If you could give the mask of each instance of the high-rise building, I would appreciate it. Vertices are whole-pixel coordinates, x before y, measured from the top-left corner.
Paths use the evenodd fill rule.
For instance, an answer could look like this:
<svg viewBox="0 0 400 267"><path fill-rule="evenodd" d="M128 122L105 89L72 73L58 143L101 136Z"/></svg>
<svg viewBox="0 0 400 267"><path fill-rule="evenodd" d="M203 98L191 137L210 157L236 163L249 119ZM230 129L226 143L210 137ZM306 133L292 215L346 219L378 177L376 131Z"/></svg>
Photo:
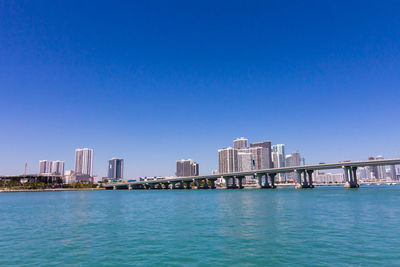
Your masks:
<svg viewBox="0 0 400 267"><path fill-rule="evenodd" d="M271 147L271 142L269 141L264 141L262 142L254 142L250 143L250 147L262 147L266 149L266 162L264 165L266 170L267 169L272 168L272 164Z"/></svg>
<svg viewBox="0 0 400 267"><path fill-rule="evenodd" d="M291 153L290 155L286 155L285 162L286 167L290 167L294 166L293 161L293 156Z"/></svg>
<svg viewBox="0 0 400 267"><path fill-rule="evenodd" d="M183 159L176 162L176 176L179 177L194 176L198 176L199 174L199 164L195 162L191 159L189 159L185 160Z"/></svg>
<svg viewBox="0 0 400 267"><path fill-rule="evenodd" d="M251 154L252 165L252 169L255 170L267 169L269 168L269 164L267 153L267 149L263 147L251 147L247 149L242 149L238 152L249 153Z"/></svg>
<svg viewBox="0 0 400 267"><path fill-rule="evenodd" d="M274 145L271 147L272 151L272 156L273 168L280 168L285 167L285 161L286 157L285 152L285 145L283 144L276 144L278 145ZM277 177L278 181L283 181L286 179L286 175L283 173L279 173Z"/></svg>
<svg viewBox="0 0 400 267"><path fill-rule="evenodd" d="M273 152L277 152L277 153L282 155L284 159L286 157L285 152L285 145L283 144L276 144L278 145L274 145L271 147L272 151ZM279 166L279 167L285 167L283 166ZM273 166L276 167L274 168L278 167L278 166Z"/></svg>
<svg viewBox="0 0 400 267"><path fill-rule="evenodd" d="M62 161L56 160L58 161L53 161L52 164L52 168L51 172L54 174L59 175L64 175L64 162Z"/></svg>
<svg viewBox="0 0 400 267"><path fill-rule="evenodd" d="M285 165L286 167L290 167L301 166L301 163L302 159L299 152L298 151L294 151L296 152L293 152L289 155L287 155L285 161ZM287 180L294 180L296 179L296 175L293 171L292 173L287 173L286 176ZM274 153L276 153L275 151Z"/></svg>
<svg viewBox="0 0 400 267"><path fill-rule="evenodd" d="M80 149L76 149L75 162L75 173L81 174L85 174L91 176L93 176L93 149L86 148L82 148Z"/></svg>
<svg viewBox="0 0 400 267"><path fill-rule="evenodd" d="M296 152L293 152L289 155L286 156L285 165L287 167L301 166L301 163L302 159L299 152L298 151L294 151Z"/></svg>
<svg viewBox="0 0 400 267"><path fill-rule="evenodd" d="M238 170L238 150L231 147L226 148L218 150L218 172L221 174L226 173L237 172Z"/></svg>
<svg viewBox="0 0 400 267"><path fill-rule="evenodd" d="M39 163L39 174L48 174L52 173L52 162L49 160L40 160Z"/></svg>
<svg viewBox="0 0 400 267"><path fill-rule="evenodd" d="M113 158L108 161L108 178L116 179L120 179L123 178L124 162L124 160L123 159Z"/></svg>
<svg viewBox="0 0 400 267"><path fill-rule="evenodd" d="M248 146L248 139L247 139L243 137L239 137L241 138L237 138L234 140L233 141L234 148L237 149L247 148Z"/></svg>
<svg viewBox="0 0 400 267"><path fill-rule="evenodd" d="M280 168L285 166L286 164L286 162L284 158L283 159L283 155L278 152L272 152L272 159L274 167L275 168Z"/></svg>
<svg viewBox="0 0 400 267"><path fill-rule="evenodd" d="M367 180L367 167L358 167L357 170L357 175L361 182L362 181L363 181Z"/></svg>
<svg viewBox="0 0 400 267"><path fill-rule="evenodd" d="M252 168L253 162L252 157L252 153L239 151L237 155L238 155L238 170L239 172L250 171L254 168Z"/></svg>

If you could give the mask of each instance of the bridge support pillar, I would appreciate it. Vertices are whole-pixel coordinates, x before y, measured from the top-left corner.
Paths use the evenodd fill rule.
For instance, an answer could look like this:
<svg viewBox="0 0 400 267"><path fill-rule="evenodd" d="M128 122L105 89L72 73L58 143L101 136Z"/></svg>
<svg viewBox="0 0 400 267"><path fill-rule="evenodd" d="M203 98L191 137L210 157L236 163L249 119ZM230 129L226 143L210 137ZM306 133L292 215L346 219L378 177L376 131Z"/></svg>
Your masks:
<svg viewBox="0 0 400 267"><path fill-rule="evenodd" d="M307 188L314 188L312 175L313 175L314 170L307 170L304 174L305 176L307 172L308 176L308 183L307 187L308 186ZM306 176L305 179L306 181Z"/></svg>
<svg viewBox="0 0 400 267"><path fill-rule="evenodd" d="M205 189L209 189L208 183L206 178L205 180L204 178L204 184L202 188Z"/></svg>
<svg viewBox="0 0 400 267"><path fill-rule="evenodd" d="M238 181L239 187L237 188L242 189L244 188L243 185L243 179L246 177L242 176L235 177L239 180Z"/></svg>
<svg viewBox="0 0 400 267"><path fill-rule="evenodd" d="M178 184L178 189L185 189L184 184L184 183L185 182L182 181L178 182L179 186Z"/></svg>
<svg viewBox="0 0 400 267"><path fill-rule="evenodd" d="M359 186L357 182L357 167L344 166L343 168L344 170L344 176L346 180L346 182L344 186L346 188L358 188Z"/></svg>
<svg viewBox="0 0 400 267"><path fill-rule="evenodd" d="M270 188L274 188L272 189L276 188L275 183L275 176L278 174L274 173L269 173L268 175L270 179Z"/></svg>
<svg viewBox="0 0 400 267"><path fill-rule="evenodd" d="M307 174L306 170L303 170L303 179L302 188L309 188L309 182L308 184Z"/></svg>
<svg viewBox="0 0 400 267"><path fill-rule="evenodd" d="M357 167L344 166L343 169L344 169L345 177L346 182L344 186L346 188L358 188L359 186L357 182L356 171L357 171Z"/></svg>
<svg viewBox="0 0 400 267"><path fill-rule="evenodd" d="M226 185L226 189L233 189L237 187L236 184L235 177L227 176L229 177L223 177L225 181ZM229 184L230 180L231 178L232 180L232 184Z"/></svg>
<svg viewBox="0 0 400 267"><path fill-rule="evenodd" d="M358 188L359 186L357 179L357 167L352 167L351 169L353 173L353 188Z"/></svg>
<svg viewBox="0 0 400 267"><path fill-rule="evenodd" d="M349 167L345 166L343 167L345 178L345 183L344 187L346 188L350 188L349 175Z"/></svg>
<svg viewBox="0 0 400 267"><path fill-rule="evenodd" d="M229 189L229 177L223 177L223 178L225 181L225 188L228 189Z"/></svg>
<svg viewBox="0 0 400 267"><path fill-rule="evenodd" d="M193 181L185 181L185 185L186 187L184 188L188 189L191 189L191 182Z"/></svg>
<svg viewBox="0 0 400 267"><path fill-rule="evenodd" d="M262 175L257 175L257 180L259 188L262 188L263 187L262 182Z"/></svg>
<svg viewBox="0 0 400 267"><path fill-rule="evenodd" d="M264 175L264 180L265 178L264 184L261 185L261 189L262 188L268 189L271 188L270 182L269 181L269 177L267 173L265 174Z"/></svg>
<svg viewBox="0 0 400 267"><path fill-rule="evenodd" d="M301 178L302 172L303 171L299 170L294 171L296 172L297 178L297 182L295 187L296 189L300 189L301 188L302 180L302 176Z"/></svg>
<svg viewBox="0 0 400 267"><path fill-rule="evenodd" d="M197 189L201 189L201 179L195 179L196 187Z"/></svg>
<svg viewBox="0 0 400 267"><path fill-rule="evenodd" d="M238 188L238 187L236 183L236 177L231 177L232 181L232 183L231 188L234 189Z"/></svg>
<svg viewBox="0 0 400 267"><path fill-rule="evenodd" d="M170 182L171 186L171 189L176 189L176 182Z"/></svg>
<svg viewBox="0 0 400 267"><path fill-rule="evenodd" d="M301 170L296 170L297 176L297 182L296 189L307 188L309 188L309 186L306 175L306 171L303 169L299 169Z"/></svg>
<svg viewBox="0 0 400 267"><path fill-rule="evenodd" d="M116 190L116 186L114 184L113 189L114 190Z"/></svg>
<svg viewBox="0 0 400 267"><path fill-rule="evenodd" d="M128 184L128 190L132 190L132 188L131 184Z"/></svg>
<svg viewBox="0 0 400 267"><path fill-rule="evenodd" d="M216 189L215 183L216 179L209 179L211 185L210 188L212 189Z"/></svg>

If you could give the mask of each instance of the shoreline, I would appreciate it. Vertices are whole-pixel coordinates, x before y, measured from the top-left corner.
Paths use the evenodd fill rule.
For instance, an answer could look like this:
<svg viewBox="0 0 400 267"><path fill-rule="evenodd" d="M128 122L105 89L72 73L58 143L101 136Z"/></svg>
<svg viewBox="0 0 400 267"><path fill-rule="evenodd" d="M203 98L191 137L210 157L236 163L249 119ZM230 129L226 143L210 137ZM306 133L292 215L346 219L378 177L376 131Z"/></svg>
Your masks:
<svg viewBox="0 0 400 267"><path fill-rule="evenodd" d="M7 190L0 190L0 193L6 193L25 192L56 192L75 191L93 191L106 190L103 188L57 188L53 189L25 189L17 190L13 189Z"/></svg>
<svg viewBox="0 0 400 267"><path fill-rule="evenodd" d="M55 192L76 191L98 191L107 190L104 188L58 188L50 189L52 188L48 189L26 189L16 190L14 189L0 190L0 193L5 193L26 192ZM343 183L337 183L333 184L315 184L314 183L315 187L319 187L342 186L345 184ZM276 184L277 188L293 187L296 185L294 184ZM375 185L379 186L381 185L385 185L388 183L360 183L360 185L368 186L371 185ZM257 186L253 185L245 185L243 189L245 190L254 189L259 189ZM223 187L218 187L215 189L224 190L226 189ZM395 183L391 183L391 185L398 185L399 183L393 182Z"/></svg>

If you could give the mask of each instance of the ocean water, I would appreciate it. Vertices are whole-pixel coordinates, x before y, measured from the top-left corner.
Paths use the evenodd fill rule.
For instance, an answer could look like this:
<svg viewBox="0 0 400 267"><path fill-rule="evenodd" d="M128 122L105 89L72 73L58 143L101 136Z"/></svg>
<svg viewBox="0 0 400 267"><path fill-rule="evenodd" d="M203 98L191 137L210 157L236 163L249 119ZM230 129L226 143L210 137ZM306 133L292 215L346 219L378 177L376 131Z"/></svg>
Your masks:
<svg viewBox="0 0 400 267"><path fill-rule="evenodd" d="M400 266L400 186L374 187L370 186L357 189L344 189L340 187L317 188L310 190L279 189L273 190L236 190L102 191L52 192L30 193L0 193L0 265L5 266L160 266L279 266L283 265L302 266L341 266L345 265L368 266Z"/></svg>

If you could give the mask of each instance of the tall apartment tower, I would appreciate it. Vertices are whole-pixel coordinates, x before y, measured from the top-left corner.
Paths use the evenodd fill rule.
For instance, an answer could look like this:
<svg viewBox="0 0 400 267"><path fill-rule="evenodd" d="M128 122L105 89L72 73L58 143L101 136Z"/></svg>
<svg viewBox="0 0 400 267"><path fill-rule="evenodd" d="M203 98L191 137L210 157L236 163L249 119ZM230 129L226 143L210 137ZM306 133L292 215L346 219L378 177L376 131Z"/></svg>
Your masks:
<svg viewBox="0 0 400 267"><path fill-rule="evenodd" d="M58 161L53 161L52 164L52 173L56 175L64 175L64 162L62 161L56 160Z"/></svg>
<svg viewBox="0 0 400 267"><path fill-rule="evenodd" d="M293 152L289 155L286 156L285 166L288 167L301 166L301 163L302 159L299 152L298 151L294 151L296 152Z"/></svg>
<svg viewBox="0 0 400 267"><path fill-rule="evenodd" d="M199 174L199 164L195 162L191 159L189 159L185 160L183 159L176 162L176 176L179 177L194 176L198 176Z"/></svg>
<svg viewBox="0 0 400 267"><path fill-rule="evenodd" d="M108 178L116 179L120 179L123 178L124 162L124 160L123 159L113 158L108 161Z"/></svg>
<svg viewBox="0 0 400 267"><path fill-rule="evenodd" d="M85 148L79 148L81 149L76 149L75 154L76 152L75 159L75 172L81 174L85 174L91 176L93 176L93 149Z"/></svg>
<svg viewBox="0 0 400 267"><path fill-rule="evenodd" d="M288 167L300 166L301 164L301 160L302 160L299 152L298 151L294 151L296 152L293 152L289 155L286 156L285 162L285 166ZM293 171L292 173L288 173L286 174L286 178L289 180L294 180L296 179L296 175Z"/></svg>
<svg viewBox="0 0 400 267"><path fill-rule="evenodd" d="M220 174L225 173L237 172L238 170L238 150L234 148L230 147L227 148L218 150L218 171Z"/></svg>
<svg viewBox="0 0 400 267"><path fill-rule="evenodd" d="M266 149L266 161L263 165L265 169L267 169L272 168L272 164L271 147L271 142L269 141L265 141L261 142L254 142L250 144L250 148L255 147L262 147Z"/></svg>
<svg viewBox="0 0 400 267"><path fill-rule="evenodd" d="M49 160L40 160L39 163L39 174L48 174L52 173L52 162Z"/></svg>
<svg viewBox="0 0 400 267"><path fill-rule="evenodd" d="M286 166L285 161L286 157L285 152L285 145L283 144L276 144L278 145L274 145L270 148L272 149L272 154L273 168L281 168ZM279 173L277 178L279 182L280 181L284 181L286 179L286 175L283 173Z"/></svg>
<svg viewBox="0 0 400 267"><path fill-rule="evenodd" d="M263 147L251 147L247 149L242 149L238 152L249 153L251 154L252 165L252 169L255 170L267 169L269 168L269 164L267 153L267 149Z"/></svg>
<svg viewBox="0 0 400 267"><path fill-rule="evenodd" d="M248 148L248 139L244 138L245 137L241 137L239 138L235 138L237 139L233 140L234 149L239 149Z"/></svg>
<svg viewBox="0 0 400 267"><path fill-rule="evenodd" d="M238 151L238 170L239 172L250 171L253 169L253 160L252 153L248 152L247 152Z"/></svg>

